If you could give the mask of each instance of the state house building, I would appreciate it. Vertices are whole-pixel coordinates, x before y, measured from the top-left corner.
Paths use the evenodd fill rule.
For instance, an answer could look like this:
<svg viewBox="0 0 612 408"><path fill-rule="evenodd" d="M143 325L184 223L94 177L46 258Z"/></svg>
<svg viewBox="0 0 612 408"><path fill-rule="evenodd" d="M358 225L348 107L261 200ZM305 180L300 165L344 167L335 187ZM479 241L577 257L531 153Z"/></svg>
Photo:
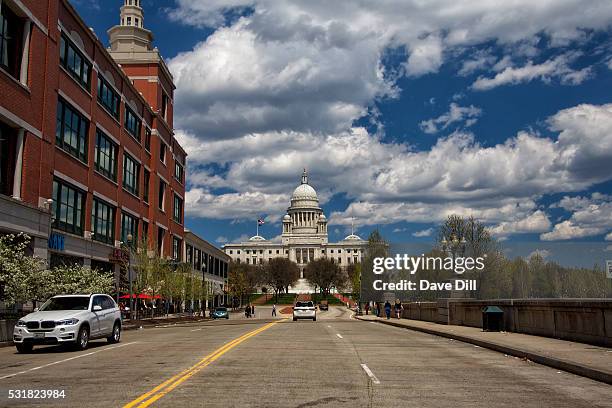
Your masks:
<svg viewBox="0 0 612 408"><path fill-rule="evenodd" d="M305 169L300 184L293 192L290 205L282 220L282 231L280 243L271 242L258 235L252 237L246 242L225 244L223 249L236 263L261 264L277 257L285 257L297 263L300 268L302 279L304 266L310 261L324 257L332 260L342 267L361 262L367 242L355 234L351 234L338 243L328 243L328 230L327 219L320 206L316 190L308 183L308 176Z"/></svg>

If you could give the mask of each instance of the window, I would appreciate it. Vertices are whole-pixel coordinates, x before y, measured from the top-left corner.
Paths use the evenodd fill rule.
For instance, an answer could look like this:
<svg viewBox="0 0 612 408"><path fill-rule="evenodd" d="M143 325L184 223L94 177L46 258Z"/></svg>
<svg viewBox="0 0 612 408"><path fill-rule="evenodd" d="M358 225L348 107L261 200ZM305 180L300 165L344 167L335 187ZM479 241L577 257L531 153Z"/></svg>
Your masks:
<svg viewBox="0 0 612 408"><path fill-rule="evenodd" d="M127 25L129 26L133 25L130 23L132 22L131 17L127 17Z"/></svg>
<svg viewBox="0 0 612 408"><path fill-rule="evenodd" d="M162 254L163 248L163 243L165 235L165 230L162 228L158 226L157 241L157 249L158 253L161 257Z"/></svg>
<svg viewBox="0 0 612 408"><path fill-rule="evenodd" d="M143 220L142 223L142 230L143 240L148 241L149 223Z"/></svg>
<svg viewBox="0 0 612 408"><path fill-rule="evenodd" d="M89 123L85 118L69 105L61 99L58 100L56 127L56 145L65 151L82 161L87 163L87 143Z"/></svg>
<svg viewBox="0 0 612 408"><path fill-rule="evenodd" d="M128 242L128 235L132 235L131 245L135 247L138 241L138 219L122 211L121 218L121 239L126 245Z"/></svg>
<svg viewBox="0 0 612 408"><path fill-rule="evenodd" d="M167 148L163 141L160 144L160 150L159 157L161 162L165 164L166 160L166 150ZM160 140L161 142L161 139Z"/></svg>
<svg viewBox="0 0 612 408"><path fill-rule="evenodd" d="M145 142L144 146L146 150L150 152L151 148L151 135L152 133L150 129L149 128L145 128Z"/></svg>
<svg viewBox="0 0 612 408"><path fill-rule="evenodd" d="M160 180L159 184L158 199L158 207L162 212L165 211L165 196L166 184L164 181Z"/></svg>
<svg viewBox="0 0 612 408"><path fill-rule="evenodd" d="M114 244L115 208L96 198L94 198L92 205L92 230L93 234L92 239L109 244Z"/></svg>
<svg viewBox="0 0 612 408"><path fill-rule="evenodd" d="M5 1L0 8L0 66L12 76L19 79L21 73L23 33L24 25L23 20L13 13Z"/></svg>
<svg viewBox="0 0 612 408"><path fill-rule="evenodd" d="M183 204L183 200L177 195L175 193L174 197L174 201L173 216L174 221L180 224L182 223Z"/></svg>
<svg viewBox="0 0 612 408"><path fill-rule="evenodd" d="M193 248L192 246L187 244L186 247L186 262L193 266Z"/></svg>
<svg viewBox="0 0 612 408"><path fill-rule="evenodd" d="M123 171L123 186L126 190L135 195L138 196L139 192L139 175L140 165L128 154L124 152Z"/></svg>
<svg viewBox="0 0 612 408"><path fill-rule="evenodd" d="M182 240L177 237L173 237L173 250L172 255L173 259L177 261L181 261L182 259L181 248Z"/></svg>
<svg viewBox="0 0 612 408"><path fill-rule="evenodd" d="M53 223L54 228L79 235L83 235L85 198L85 193L80 190L57 179L53 180L53 203L52 207Z"/></svg>
<svg viewBox="0 0 612 408"><path fill-rule="evenodd" d="M98 128L96 131L96 143L94 159L95 161L95 170L114 181L116 181L117 159L117 145Z"/></svg>
<svg viewBox="0 0 612 408"><path fill-rule="evenodd" d="M74 43L70 40L66 34L62 33L60 43L60 63L70 74L76 81L89 90L90 88L90 80L92 67L91 63L87 60Z"/></svg>
<svg viewBox="0 0 612 408"><path fill-rule="evenodd" d="M149 201L149 191L150 177L150 173L148 170L144 169L143 178L144 178L143 183L144 183L143 188L143 200L148 203Z"/></svg>
<svg viewBox="0 0 612 408"><path fill-rule="evenodd" d="M11 169L14 165L11 164L10 153L14 148L12 150L11 136L14 130L0 122L0 194L7 195L11 195L13 190Z"/></svg>
<svg viewBox="0 0 612 408"><path fill-rule="evenodd" d="M168 119L167 113L168 105L168 100L169 100L168 96L164 93L162 91L162 100L161 113L163 118L167 121Z"/></svg>
<svg viewBox="0 0 612 408"><path fill-rule="evenodd" d="M112 87L107 80L100 75L98 75L98 101L115 119L119 120L120 95L115 91Z"/></svg>
<svg viewBox="0 0 612 408"><path fill-rule="evenodd" d="M175 161L175 170L174 175L175 179L179 181L181 183L183 183L183 178L184 170L182 165L177 161Z"/></svg>
<svg viewBox="0 0 612 408"><path fill-rule="evenodd" d="M134 137L140 143L140 137L141 121L131 109L126 106L125 123L125 127L128 133Z"/></svg>
<svg viewBox="0 0 612 408"><path fill-rule="evenodd" d="M135 18L135 26L138 27L139 25L139 18Z"/></svg>

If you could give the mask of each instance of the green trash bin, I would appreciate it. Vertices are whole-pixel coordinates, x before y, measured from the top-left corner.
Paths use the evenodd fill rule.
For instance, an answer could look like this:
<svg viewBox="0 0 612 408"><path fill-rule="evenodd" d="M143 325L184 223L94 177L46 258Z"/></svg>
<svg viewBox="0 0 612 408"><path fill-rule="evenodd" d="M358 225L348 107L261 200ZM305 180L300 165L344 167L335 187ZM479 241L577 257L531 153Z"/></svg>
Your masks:
<svg viewBox="0 0 612 408"><path fill-rule="evenodd" d="M496 306L487 306L482 309L483 316L482 317L483 327L483 331L498 332L503 329L503 317L504 313L502 309Z"/></svg>

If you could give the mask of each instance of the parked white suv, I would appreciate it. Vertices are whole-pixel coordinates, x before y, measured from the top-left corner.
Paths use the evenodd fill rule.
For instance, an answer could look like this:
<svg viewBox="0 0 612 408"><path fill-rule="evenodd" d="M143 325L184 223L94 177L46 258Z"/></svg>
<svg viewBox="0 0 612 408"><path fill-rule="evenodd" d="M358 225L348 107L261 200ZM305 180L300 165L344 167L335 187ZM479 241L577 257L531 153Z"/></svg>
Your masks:
<svg viewBox="0 0 612 408"><path fill-rule="evenodd" d="M19 353L31 352L34 345L59 344L72 344L81 350L86 349L90 339L106 338L111 343L116 343L120 341L121 331L121 313L116 303L110 296L103 294L92 294L88 295L67 295L55 296L46 301L38 310L25 316L19 320L14 328L13 341Z"/></svg>
<svg viewBox="0 0 612 408"><path fill-rule="evenodd" d="M297 321L299 319L311 319L316 322L316 309L314 303L311 301L297 301L293 308L293 321Z"/></svg>

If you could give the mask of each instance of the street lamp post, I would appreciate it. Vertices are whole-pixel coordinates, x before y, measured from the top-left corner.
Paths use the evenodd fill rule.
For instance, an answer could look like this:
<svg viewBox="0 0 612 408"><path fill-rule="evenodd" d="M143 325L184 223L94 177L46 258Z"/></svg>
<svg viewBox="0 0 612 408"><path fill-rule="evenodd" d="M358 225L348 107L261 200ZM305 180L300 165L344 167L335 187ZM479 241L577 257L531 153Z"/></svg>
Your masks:
<svg viewBox="0 0 612 408"><path fill-rule="evenodd" d="M131 262L131 246L133 238L132 234L128 234L127 236L128 254L128 273L129 285L130 307L130 314L132 318L135 318L135 312L133 307L134 301L133 303L134 298L133 293L132 279Z"/></svg>

